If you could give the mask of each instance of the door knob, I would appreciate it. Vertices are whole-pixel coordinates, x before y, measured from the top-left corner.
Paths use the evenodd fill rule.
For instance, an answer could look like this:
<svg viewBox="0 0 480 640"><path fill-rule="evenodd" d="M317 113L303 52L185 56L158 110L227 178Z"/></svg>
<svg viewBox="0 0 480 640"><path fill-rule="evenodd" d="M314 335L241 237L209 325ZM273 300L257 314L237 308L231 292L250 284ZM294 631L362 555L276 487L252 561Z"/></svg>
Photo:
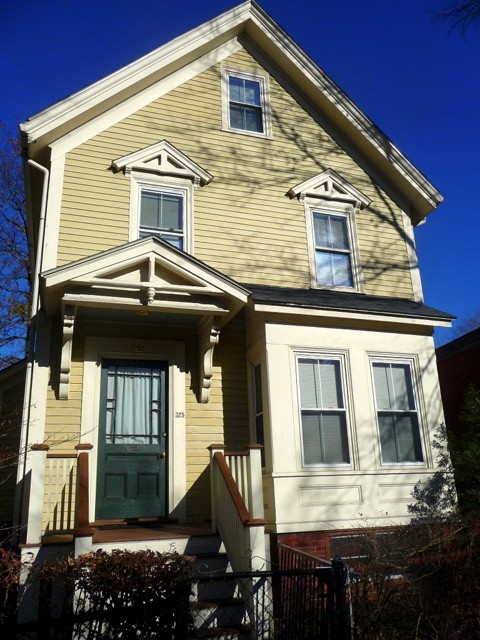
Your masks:
<svg viewBox="0 0 480 640"><path fill-rule="evenodd" d="M166 457L166 452L164 451L160 453L160 457L163 459L167 458Z"/></svg>

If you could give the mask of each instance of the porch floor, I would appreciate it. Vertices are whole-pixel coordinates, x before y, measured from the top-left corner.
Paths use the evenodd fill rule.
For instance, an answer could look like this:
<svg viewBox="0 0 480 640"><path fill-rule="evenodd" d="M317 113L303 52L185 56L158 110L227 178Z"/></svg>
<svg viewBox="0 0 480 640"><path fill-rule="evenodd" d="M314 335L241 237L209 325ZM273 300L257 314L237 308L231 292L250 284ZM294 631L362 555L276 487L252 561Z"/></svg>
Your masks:
<svg viewBox="0 0 480 640"><path fill-rule="evenodd" d="M94 530L93 539L93 543L129 542L149 540L163 540L187 538L198 536L209 536L213 535L211 523L205 523L183 524L174 523L122 524L113 524L91 525ZM47 545L73 543L74 538L73 534L65 533L53 533L42 536L42 543Z"/></svg>

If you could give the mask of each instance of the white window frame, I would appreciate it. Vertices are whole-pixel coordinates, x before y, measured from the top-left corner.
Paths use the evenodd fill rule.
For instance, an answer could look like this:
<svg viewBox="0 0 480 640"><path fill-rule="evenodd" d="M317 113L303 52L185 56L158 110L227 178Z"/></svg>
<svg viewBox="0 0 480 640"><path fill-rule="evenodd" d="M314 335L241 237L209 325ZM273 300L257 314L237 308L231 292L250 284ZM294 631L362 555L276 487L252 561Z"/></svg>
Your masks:
<svg viewBox="0 0 480 640"><path fill-rule="evenodd" d="M237 68L222 66L222 130L235 133L242 135L248 135L265 138L272 138L269 90L269 83L267 75L249 71L245 71ZM260 97L262 116L263 132L258 132L230 127L230 104L229 77L236 77L256 82L260 85Z"/></svg>
<svg viewBox="0 0 480 640"><path fill-rule="evenodd" d="M355 231L355 207L351 204L315 198L305 198L305 205L307 236L308 244L310 273L311 277L311 288L317 288L344 291L363 291L363 282L359 256L357 237ZM350 252L352 279L352 286L328 285L318 281L316 266L316 251L314 225L314 213L319 213L339 217L344 217L347 222L348 237L350 248Z"/></svg>
<svg viewBox="0 0 480 640"><path fill-rule="evenodd" d="M296 380L297 398L297 410L300 439L300 444L302 468L309 469L329 469L333 468L352 469L354 466L354 449L352 445L352 431L351 427L352 421L352 404L351 397L348 386L348 375L346 358L346 354L342 353L322 352L295 352L295 359ZM343 398L347 442L349 462L327 463L306 463L304 453L301 393L299 367L299 361L305 359L317 361L322 360L331 360L338 361L341 379L341 387Z"/></svg>
<svg viewBox="0 0 480 640"><path fill-rule="evenodd" d="M130 226L129 237L130 241L138 239L140 230L140 217L141 195L142 190L146 190L155 191L159 193L168 193L182 196L183 200L183 251L193 254L193 186L190 180L186 180L170 177L139 174L132 173L131 177L130 218ZM162 237L162 234L153 234Z"/></svg>
<svg viewBox="0 0 480 640"><path fill-rule="evenodd" d="M419 382L420 378L417 371L417 363L415 358L388 356L384 355L380 356L370 355L370 371L376 426L380 465L387 468L396 467L426 467L428 463L425 442L424 426L425 421L419 386ZM391 364L408 365L411 379L412 390L415 406L415 412L417 417L418 431L422 457L422 461L384 461L383 456L381 442L380 426L378 417L381 410L378 409L374 376L373 367L375 363L386 364ZM394 413L401 413L400 409ZM412 410L404 413L413 413Z"/></svg>

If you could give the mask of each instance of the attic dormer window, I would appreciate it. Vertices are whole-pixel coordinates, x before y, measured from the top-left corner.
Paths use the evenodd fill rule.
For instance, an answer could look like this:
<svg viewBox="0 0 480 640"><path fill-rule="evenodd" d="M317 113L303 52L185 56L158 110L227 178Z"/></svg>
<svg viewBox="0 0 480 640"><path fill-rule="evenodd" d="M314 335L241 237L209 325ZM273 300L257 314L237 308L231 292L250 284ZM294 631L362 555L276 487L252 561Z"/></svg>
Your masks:
<svg viewBox="0 0 480 640"><path fill-rule="evenodd" d="M193 254L193 193L195 187L207 185L214 177L194 161L167 141L163 140L146 148L134 152L112 161L112 168L115 173L122 171L131 181L130 214L130 241L150 235L158 236L176 247Z"/></svg>
<svg viewBox="0 0 480 640"><path fill-rule="evenodd" d="M140 191L139 198L140 206L139 237L144 237L148 235L157 235L179 249L184 249L184 220L186 195L184 191L170 190L140 185Z"/></svg>
<svg viewBox="0 0 480 640"><path fill-rule="evenodd" d="M261 136L270 136L270 120L268 114L268 87L267 76L224 68L223 73L223 128L230 131Z"/></svg>
<svg viewBox="0 0 480 640"><path fill-rule="evenodd" d="M357 211L370 205L371 200L336 172L328 169L291 188L288 193L292 197L296 197L304 203L305 209L311 281L311 286L356 291L362 290L362 278L360 258L356 233L355 215Z"/></svg>

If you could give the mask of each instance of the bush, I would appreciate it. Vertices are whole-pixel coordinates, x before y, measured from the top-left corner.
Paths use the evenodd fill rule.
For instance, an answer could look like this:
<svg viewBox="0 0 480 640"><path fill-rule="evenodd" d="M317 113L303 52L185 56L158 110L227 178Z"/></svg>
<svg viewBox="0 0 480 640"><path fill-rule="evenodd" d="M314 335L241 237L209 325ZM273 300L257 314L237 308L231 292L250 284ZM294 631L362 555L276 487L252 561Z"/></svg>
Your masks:
<svg viewBox="0 0 480 640"><path fill-rule="evenodd" d="M189 603L191 579L191 558L173 553L163 554L147 550L134 552L117 549L110 553L100 550L82 556L75 560L69 557L54 564L42 567L41 576L43 587L63 587L70 595L69 603L73 614L72 622L79 637L86 639L116 638L129 640L139 636L144 640L156 638L175 638L179 640L187 637L192 624Z"/></svg>

